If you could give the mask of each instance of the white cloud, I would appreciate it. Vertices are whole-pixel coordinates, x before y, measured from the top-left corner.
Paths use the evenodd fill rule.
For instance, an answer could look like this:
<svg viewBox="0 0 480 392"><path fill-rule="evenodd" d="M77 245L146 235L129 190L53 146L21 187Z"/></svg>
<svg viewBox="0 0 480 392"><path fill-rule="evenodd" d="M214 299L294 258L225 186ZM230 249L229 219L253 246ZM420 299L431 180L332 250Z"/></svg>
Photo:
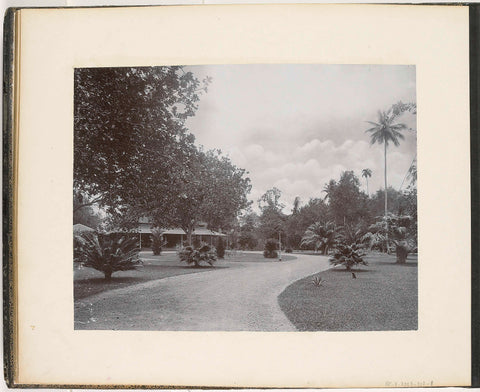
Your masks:
<svg viewBox="0 0 480 392"><path fill-rule="evenodd" d="M283 193L282 201L289 206L297 195L306 201L311 197L323 197L322 188L331 179L338 179L343 170L352 170L360 177L363 187L365 182L361 177L361 169L368 168L372 170L369 186L371 193L383 187L383 147L379 145L370 146L366 120L375 120L378 109L386 109L399 100L415 102L415 68L411 66L259 65L190 67L192 71L201 77L208 74L214 78L208 94L202 97L197 115L188 121L187 125L197 137L197 141L209 148L219 148L229 155L234 163L248 171L253 186L250 198L255 201L268 189L276 185ZM390 145L388 152L388 183L398 189L416 152L416 142L414 133L406 132L406 139L399 148ZM415 126L410 119L409 126Z"/></svg>

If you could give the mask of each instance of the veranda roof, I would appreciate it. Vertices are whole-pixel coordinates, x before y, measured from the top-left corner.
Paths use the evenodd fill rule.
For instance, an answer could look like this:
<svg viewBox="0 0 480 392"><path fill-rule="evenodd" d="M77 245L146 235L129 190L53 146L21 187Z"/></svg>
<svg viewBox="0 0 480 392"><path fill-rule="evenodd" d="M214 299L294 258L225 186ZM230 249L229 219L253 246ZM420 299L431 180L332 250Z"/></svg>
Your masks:
<svg viewBox="0 0 480 392"><path fill-rule="evenodd" d="M226 237L226 234L199 227L194 230L193 235L209 236ZM115 230L110 233L118 232L119 233L124 232L128 232L144 234L152 234L152 229L145 225L141 225L138 229L130 231L122 230ZM183 229L179 228L175 228L171 229L166 229L162 231L164 235L186 235L186 233Z"/></svg>
<svg viewBox="0 0 480 392"><path fill-rule="evenodd" d="M204 228L196 228L193 232L194 235L216 236L220 236L223 237L227 236L225 234L214 231ZM185 231L183 229L179 228L174 228L176 229L168 229L164 231L163 232L164 236L165 234L180 235L186 235Z"/></svg>

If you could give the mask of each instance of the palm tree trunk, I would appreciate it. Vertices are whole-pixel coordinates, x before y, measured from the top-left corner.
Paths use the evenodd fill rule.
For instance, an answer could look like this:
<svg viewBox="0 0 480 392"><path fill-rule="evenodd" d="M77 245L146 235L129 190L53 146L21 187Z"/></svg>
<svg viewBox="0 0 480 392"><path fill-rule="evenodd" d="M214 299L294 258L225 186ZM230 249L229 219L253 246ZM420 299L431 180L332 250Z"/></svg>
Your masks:
<svg viewBox="0 0 480 392"><path fill-rule="evenodd" d="M367 189L367 194L369 197L369 190L368 181L368 177L366 177Z"/></svg>
<svg viewBox="0 0 480 392"><path fill-rule="evenodd" d="M389 247L389 239L388 232L389 230L387 216L388 211L387 192L387 144L385 140L384 142L384 168L385 188L385 211L386 231L386 244L387 254L391 253L390 252Z"/></svg>

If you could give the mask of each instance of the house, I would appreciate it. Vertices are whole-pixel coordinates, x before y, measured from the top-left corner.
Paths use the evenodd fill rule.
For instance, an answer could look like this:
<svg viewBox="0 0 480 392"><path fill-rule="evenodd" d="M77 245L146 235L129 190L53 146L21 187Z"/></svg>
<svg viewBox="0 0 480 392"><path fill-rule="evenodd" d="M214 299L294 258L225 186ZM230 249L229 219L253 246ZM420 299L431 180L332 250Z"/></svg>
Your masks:
<svg viewBox="0 0 480 392"><path fill-rule="evenodd" d="M194 230L192 237L192 241L196 238L215 246L218 239L226 237L226 234L208 229L206 223L200 222ZM167 241L166 247L174 247L183 244L187 239L187 235L185 231L180 228L162 229L164 239ZM152 228L153 230L151 219L144 217L139 219L138 231L140 238L140 247L150 247L152 238Z"/></svg>

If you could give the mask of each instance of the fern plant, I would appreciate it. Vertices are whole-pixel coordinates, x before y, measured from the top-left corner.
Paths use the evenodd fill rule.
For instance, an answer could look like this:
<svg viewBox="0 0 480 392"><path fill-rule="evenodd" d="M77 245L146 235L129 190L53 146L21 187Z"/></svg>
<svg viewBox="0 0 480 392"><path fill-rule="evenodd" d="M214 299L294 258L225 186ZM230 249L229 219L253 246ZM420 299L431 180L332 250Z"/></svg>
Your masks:
<svg viewBox="0 0 480 392"><path fill-rule="evenodd" d="M120 237L109 235L86 235L77 239L76 257L81 262L83 266L93 268L103 273L106 280L110 280L113 273L119 271L133 270L142 264L138 256L139 252L139 248L136 238L124 236Z"/></svg>

